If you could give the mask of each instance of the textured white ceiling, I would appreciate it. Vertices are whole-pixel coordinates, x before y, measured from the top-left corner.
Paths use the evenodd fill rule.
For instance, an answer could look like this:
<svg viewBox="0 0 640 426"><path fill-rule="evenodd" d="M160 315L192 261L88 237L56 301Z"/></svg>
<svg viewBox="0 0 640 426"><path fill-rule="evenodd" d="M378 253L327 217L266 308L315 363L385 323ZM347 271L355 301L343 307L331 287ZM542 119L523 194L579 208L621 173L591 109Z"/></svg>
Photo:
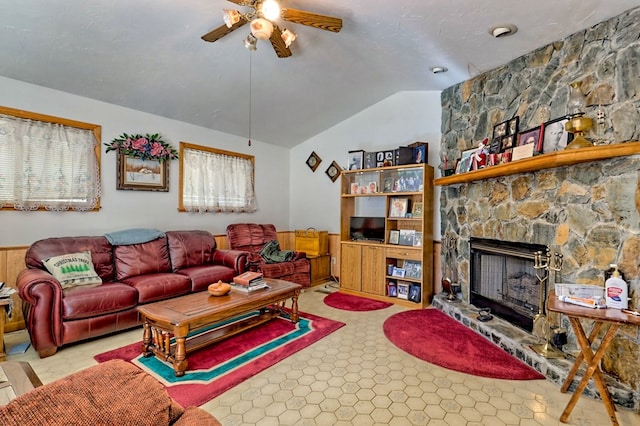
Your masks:
<svg viewBox="0 0 640 426"><path fill-rule="evenodd" d="M442 90L544 45L640 5L640 0L407 0L403 1L365 0L280 0L280 5L343 18L342 32L333 33L297 24L277 22L281 26L299 34L291 48L293 56L283 59L277 58L269 42L259 41L257 51L250 53L242 44L249 30L247 25L213 43L204 42L199 37L222 24L222 8L239 8L226 0L1 0L0 5L0 75L245 137L249 136L249 82L252 75L252 139L290 148L397 92L416 90ZM512 22L520 29L515 36L497 39L487 34L490 26ZM436 64L449 68L449 73L434 75L428 69Z"/></svg>

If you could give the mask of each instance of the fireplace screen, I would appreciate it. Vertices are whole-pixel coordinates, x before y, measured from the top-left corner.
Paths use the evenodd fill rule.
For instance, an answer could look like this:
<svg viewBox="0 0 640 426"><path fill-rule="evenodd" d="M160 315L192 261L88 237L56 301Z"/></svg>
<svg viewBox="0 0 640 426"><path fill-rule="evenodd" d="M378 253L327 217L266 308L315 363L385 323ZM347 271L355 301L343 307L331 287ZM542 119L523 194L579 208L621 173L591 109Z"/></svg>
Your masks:
<svg viewBox="0 0 640 426"><path fill-rule="evenodd" d="M470 246L471 259L470 290L470 300L472 304L480 308L491 308L493 314L499 316L528 331L532 331L533 325L533 317L539 312L540 288L540 282L538 277L546 278L547 271L543 269L536 270L533 265L536 251L545 251L546 247L538 245L479 239L471 239Z"/></svg>

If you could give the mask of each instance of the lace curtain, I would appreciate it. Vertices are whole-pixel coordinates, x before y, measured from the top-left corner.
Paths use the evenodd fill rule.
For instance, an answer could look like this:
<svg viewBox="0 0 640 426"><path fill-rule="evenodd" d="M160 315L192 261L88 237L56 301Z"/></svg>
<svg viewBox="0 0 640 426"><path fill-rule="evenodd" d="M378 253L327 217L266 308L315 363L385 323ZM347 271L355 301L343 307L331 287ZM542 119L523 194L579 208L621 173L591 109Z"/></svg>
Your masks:
<svg viewBox="0 0 640 426"><path fill-rule="evenodd" d="M67 210L88 211L93 209L98 203L101 192L99 170L95 148L99 144L92 131L41 121L25 119L0 114L0 207L11 206L18 210L36 210L42 207L48 210L61 211Z"/></svg>
<svg viewBox="0 0 640 426"><path fill-rule="evenodd" d="M183 207L190 212L256 212L255 202L253 161L242 157L191 149L185 149L182 156L183 172Z"/></svg>

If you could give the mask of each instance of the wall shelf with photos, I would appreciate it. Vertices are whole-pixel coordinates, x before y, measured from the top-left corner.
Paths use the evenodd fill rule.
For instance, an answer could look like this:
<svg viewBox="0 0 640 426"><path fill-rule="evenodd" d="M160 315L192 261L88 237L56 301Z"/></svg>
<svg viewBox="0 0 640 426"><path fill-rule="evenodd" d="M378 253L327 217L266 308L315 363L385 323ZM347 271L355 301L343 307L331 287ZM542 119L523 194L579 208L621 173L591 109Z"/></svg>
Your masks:
<svg viewBox="0 0 640 426"><path fill-rule="evenodd" d="M358 294L415 308L428 306L433 295L433 278L431 273L422 276L421 270L433 271L433 168L425 163L371 169L343 171L341 190L341 228L340 232L341 248L341 269L340 273L341 291ZM377 231L380 238L366 238L367 231L373 231L362 223L379 223ZM398 277L388 268L390 264L396 267L396 273L409 271L408 276ZM421 273L416 276L415 269Z"/></svg>
<svg viewBox="0 0 640 426"><path fill-rule="evenodd" d="M640 153L640 142L634 141L607 145L602 145L578 149L572 149L542 154L530 158L522 159L503 164L487 167L481 169L434 179L434 186L444 186L471 182L504 176L572 165L587 162L597 161L617 157L634 155Z"/></svg>

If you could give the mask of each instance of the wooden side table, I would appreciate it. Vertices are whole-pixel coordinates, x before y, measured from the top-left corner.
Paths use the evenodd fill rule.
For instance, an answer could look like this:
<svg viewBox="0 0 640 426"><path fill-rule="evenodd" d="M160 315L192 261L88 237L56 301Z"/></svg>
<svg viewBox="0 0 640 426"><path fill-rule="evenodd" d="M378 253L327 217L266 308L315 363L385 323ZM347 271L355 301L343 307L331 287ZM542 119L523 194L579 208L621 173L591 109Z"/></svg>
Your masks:
<svg viewBox="0 0 640 426"><path fill-rule="evenodd" d="M612 341L620 325L633 325L640 326L640 316L623 313L621 310L608 308L604 309L596 309L583 307L559 301L552 290L549 295L547 302L547 309L552 312L556 312L567 316L572 326L579 344L581 352L577 358L560 391L566 393L582 362L585 362L587 367L584 376L578 385L560 418L561 422L566 423L570 414L591 378L593 378L599 391L612 424L617 426L616 410L608 390L599 364L607 348ZM594 321L592 332L587 336L580 321L582 319ZM598 335L604 328L606 331L598 347L591 349Z"/></svg>
<svg viewBox="0 0 640 426"><path fill-rule="evenodd" d="M0 362L6 360L6 355L4 341L4 335L5 321L6 315L5 306L9 305L11 299L5 298L0 300Z"/></svg>
<svg viewBox="0 0 640 426"><path fill-rule="evenodd" d="M330 265L330 255L326 254L327 255L311 256L307 256L310 263L311 286L323 283L327 281L331 278Z"/></svg>

